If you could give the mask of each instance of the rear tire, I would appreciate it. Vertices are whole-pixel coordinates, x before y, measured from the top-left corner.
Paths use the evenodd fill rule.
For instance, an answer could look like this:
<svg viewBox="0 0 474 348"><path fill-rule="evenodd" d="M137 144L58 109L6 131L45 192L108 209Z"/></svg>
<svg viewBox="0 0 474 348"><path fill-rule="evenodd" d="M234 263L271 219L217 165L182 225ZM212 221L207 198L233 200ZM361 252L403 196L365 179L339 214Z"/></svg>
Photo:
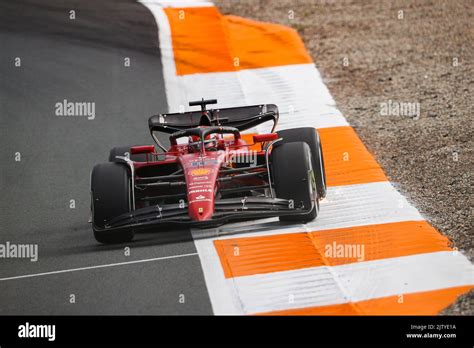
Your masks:
<svg viewBox="0 0 474 348"><path fill-rule="evenodd" d="M132 240L134 235L133 230L117 230L115 231L101 230L110 219L125 213L130 212L132 206L131 199L131 180L129 170L126 165L118 163L103 163L95 166L92 172L91 179L92 216L94 236L98 242L107 244L128 242Z"/></svg>
<svg viewBox="0 0 474 348"><path fill-rule="evenodd" d="M272 171L275 191L278 198L293 200L295 207L303 205L304 209L308 209L312 206L311 211L306 214L286 215L279 217L280 221L294 221L303 223L314 220L317 216L319 207L317 197L316 187L314 175L312 170L311 153L309 145L303 142L293 142L280 145L272 150L271 157Z"/></svg>
<svg viewBox="0 0 474 348"><path fill-rule="evenodd" d="M318 131L315 128L306 127L302 128L298 128L279 131L276 133L283 139L273 145L277 147L287 143L296 142L304 142L308 144L311 150L312 156L312 165L315 175L317 190L319 199L323 199L326 195L327 190L326 185L326 180L324 162L322 147Z"/></svg>
<svg viewBox="0 0 474 348"><path fill-rule="evenodd" d="M131 160L135 162L146 162L146 154L132 154L131 155L130 150L132 146L123 146L119 147L115 147L110 150L109 157L109 162L114 162L125 163L125 161L124 160L120 158L116 158L116 156L128 157Z"/></svg>

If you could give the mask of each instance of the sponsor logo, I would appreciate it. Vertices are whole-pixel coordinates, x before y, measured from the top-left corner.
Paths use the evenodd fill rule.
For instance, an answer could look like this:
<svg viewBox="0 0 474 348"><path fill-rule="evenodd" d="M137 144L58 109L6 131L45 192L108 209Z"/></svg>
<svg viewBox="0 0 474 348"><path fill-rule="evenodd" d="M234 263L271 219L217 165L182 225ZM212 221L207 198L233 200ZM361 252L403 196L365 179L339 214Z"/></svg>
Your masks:
<svg viewBox="0 0 474 348"><path fill-rule="evenodd" d="M199 169L195 169L191 170L190 174L193 176L202 176L210 174L210 169L206 168L197 168Z"/></svg>
<svg viewBox="0 0 474 348"><path fill-rule="evenodd" d="M211 192L214 190L210 189L195 189L197 190L193 190L189 191L189 194L196 193L204 193Z"/></svg>
<svg viewBox="0 0 474 348"><path fill-rule="evenodd" d="M213 200L209 199L203 199L199 200L195 199L196 200L192 200L188 203L192 203L199 202L199 203L206 202L210 202Z"/></svg>
<svg viewBox="0 0 474 348"><path fill-rule="evenodd" d="M205 159L203 160L195 161L191 162L191 166L193 167L200 166L208 166L217 165L218 163L219 162L215 159Z"/></svg>
<svg viewBox="0 0 474 348"><path fill-rule="evenodd" d="M207 176L196 176L198 177L194 177L193 180L198 181L202 181L209 180L209 177Z"/></svg>
<svg viewBox="0 0 474 348"><path fill-rule="evenodd" d="M197 200L202 200L206 198L205 196L201 195L199 196L198 196L194 199Z"/></svg>

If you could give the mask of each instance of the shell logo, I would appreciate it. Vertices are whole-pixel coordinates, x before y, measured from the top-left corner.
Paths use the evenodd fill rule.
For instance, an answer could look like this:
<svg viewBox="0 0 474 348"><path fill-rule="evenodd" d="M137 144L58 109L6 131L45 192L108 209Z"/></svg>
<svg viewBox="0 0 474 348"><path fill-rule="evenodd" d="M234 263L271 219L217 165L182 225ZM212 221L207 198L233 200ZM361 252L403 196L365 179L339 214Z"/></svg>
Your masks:
<svg viewBox="0 0 474 348"><path fill-rule="evenodd" d="M190 172L191 175L194 176L199 176L206 175L210 173L210 169L206 168L198 168L200 169L195 169Z"/></svg>

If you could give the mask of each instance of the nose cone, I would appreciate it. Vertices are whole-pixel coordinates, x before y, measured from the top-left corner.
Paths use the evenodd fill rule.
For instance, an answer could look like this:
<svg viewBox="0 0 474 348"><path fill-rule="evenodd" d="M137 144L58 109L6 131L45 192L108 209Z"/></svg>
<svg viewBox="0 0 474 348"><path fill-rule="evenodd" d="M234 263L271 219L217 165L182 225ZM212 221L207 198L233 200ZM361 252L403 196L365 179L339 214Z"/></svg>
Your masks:
<svg viewBox="0 0 474 348"><path fill-rule="evenodd" d="M216 182L220 167L224 159L224 154L221 150L217 152L208 153L204 156L193 154L187 154L180 157L181 164L184 169L187 187L188 211L190 218L195 221L203 221L212 219L214 209L216 186Z"/></svg>
<svg viewBox="0 0 474 348"><path fill-rule="evenodd" d="M196 221L203 221L211 219L212 216L214 211L213 202L207 201L197 201L190 203L189 210L189 214L192 219Z"/></svg>

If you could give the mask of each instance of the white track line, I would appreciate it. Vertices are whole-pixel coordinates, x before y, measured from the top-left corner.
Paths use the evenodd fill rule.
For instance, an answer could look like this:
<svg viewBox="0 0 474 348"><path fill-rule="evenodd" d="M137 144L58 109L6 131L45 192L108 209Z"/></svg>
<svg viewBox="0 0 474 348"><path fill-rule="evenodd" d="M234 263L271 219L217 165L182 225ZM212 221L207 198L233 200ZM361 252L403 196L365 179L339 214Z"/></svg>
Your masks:
<svg viewBox="0 0 474 348"><path fill-rule="evenodd" d="M163 9L163 5L157 2L151 1L143 1L139 0L137 1L143 4L153 15L158 28L158 34L163 72L164 85L167 98L168 108L169 109L171 105L179 105L179 101L176 97L176 93L172 92L178 88L176 80L176 66L174 58L173 48L171 38L171 29L165 13Z"/></svg>
<svg viewBox="0 0 474 348"><path fill-rule="evenodd" d="M169 7L205 7L214 6L212 2L189 0L137 0L151 12L155 19L158 29L158 34L163 71L164 85L167 98L168 108L168 112L174 111L178 111L183 108L187 108L189 100L183 100L180 96L179 90L181 81L176 74L176 66L174 56L171 34L171 29L164 8Z"/></svg>
<svg viewBox="0 0 474 348"><path fill-rule="evenodd" d="M190 253L188 254L174 255L170 256L146 259L123 262L108 264L84 267L69 269L39 273L24 275L1 278L0 277L0 281L4 281L42 276L80 271L94 269L113 267L125 265L141 263L171 259L186 257L193 256L197 256L197 253Z"/></svg>

